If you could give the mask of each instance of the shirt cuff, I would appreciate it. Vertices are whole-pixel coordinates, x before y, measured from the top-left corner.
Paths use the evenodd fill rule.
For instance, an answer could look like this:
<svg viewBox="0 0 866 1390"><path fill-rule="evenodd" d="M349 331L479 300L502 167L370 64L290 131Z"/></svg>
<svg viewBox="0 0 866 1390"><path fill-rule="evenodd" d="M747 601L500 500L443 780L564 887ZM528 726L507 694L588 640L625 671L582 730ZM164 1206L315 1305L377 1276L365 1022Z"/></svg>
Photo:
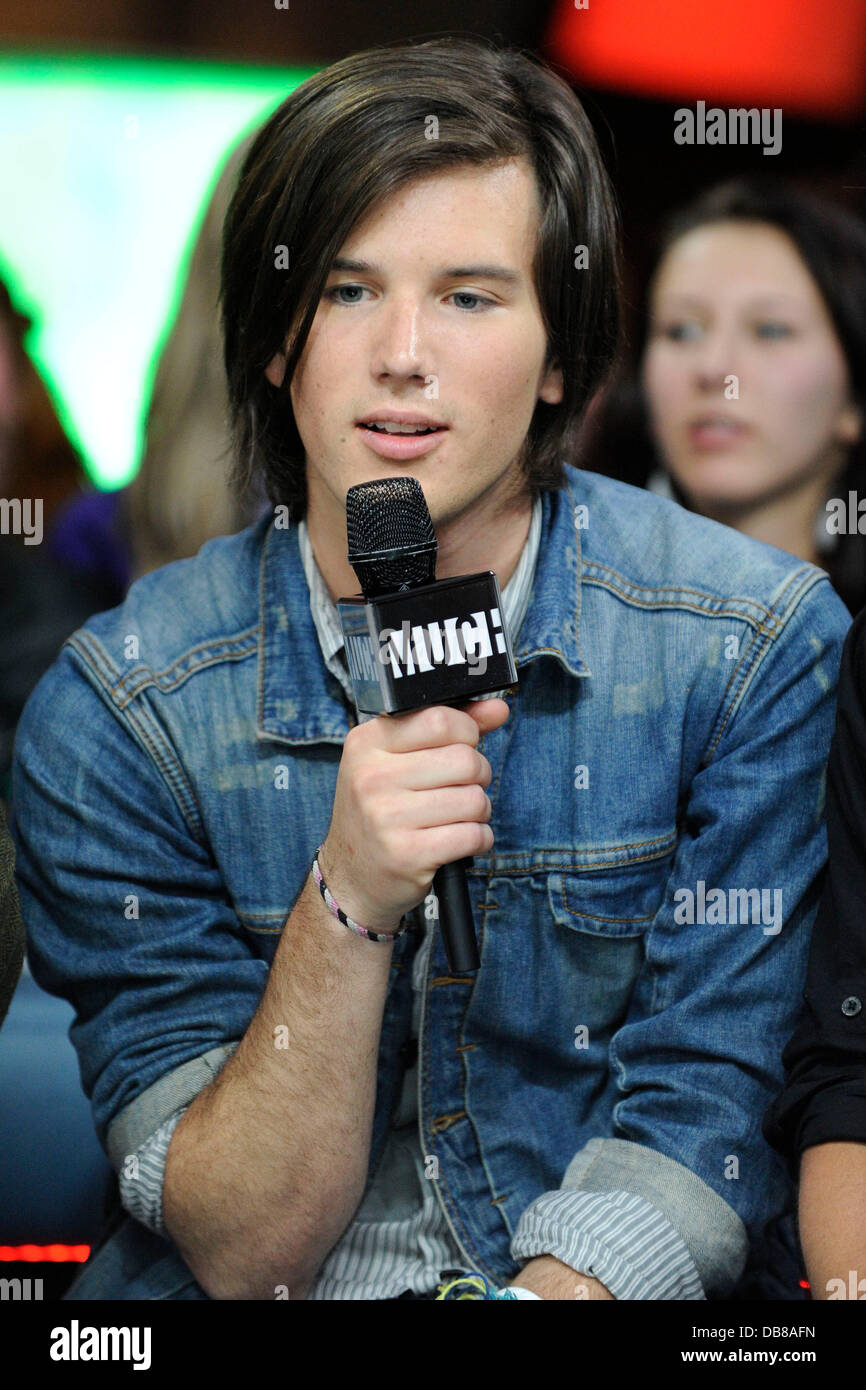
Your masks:
<svg viewBox="0 0 866 1390"><path fill-rule="evenodd" d="M511 1243L511 1254L516 1261L549 1254L581 1273L599 1280L617 1300L703 1300L705 1296L698 1270L683 1240L665 1216L641 1196L621 1191L603 1193L560 1190L543 1194L524 1212Z"/></svg>
<svg viewBox="0 0 866 1390"><path fill-rule="evenodd" d="M188 1107L185 1106L170 1117L131 1154L124 1157L118 1173L118 1182L121 1204L130 1216L158 1236L169 1239L163 1220L162 1202L165 1167L169 1145L179 1119Z"/></svg>
<svg viewBox="0 0 866 1390"><path fill-rule="evenodd" d="M616 1298L666 1297L725 1298L733 1290L745 1267L750 1244L745 1225L733 1207L695 1173L664 1153L630 1141L595 1137L574 1156L563 1177L560 1193L545 1193L527 1208L514 1236L523 1235L522 1220L530 1220L538 1202L569 1193L586 1198L601 1197L608 1203L606 1219L599 1215L600 1209L590 1204L580 1208L580 1216L568 1221L571 1234L594 1233L596 1240L618 1258L624 1258L615 1235L620 1225L636 1220L637 1210L624 1213L611 1203L618 1195L644 1199L645 1237L653 1242L647 1209L664 1218L685 1247L697 1273L700 1291L693 1294L628 1292L627 1281L622 1284L623 1293L610 1286L604 1273L594 1272ZM644 1266L637 1255L630 1265L638 1274ZM679 1278L673 1263L671 1276L672 1284ZM532 1253L558 1253L553 1250Z"/></svg>

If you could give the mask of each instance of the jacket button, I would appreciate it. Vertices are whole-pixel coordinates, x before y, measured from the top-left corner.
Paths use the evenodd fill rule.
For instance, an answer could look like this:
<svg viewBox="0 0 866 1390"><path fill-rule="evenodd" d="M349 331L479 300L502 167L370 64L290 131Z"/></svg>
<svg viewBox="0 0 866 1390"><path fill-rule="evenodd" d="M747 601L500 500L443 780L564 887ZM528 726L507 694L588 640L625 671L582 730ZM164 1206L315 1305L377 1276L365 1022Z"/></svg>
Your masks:
<svg viewBox="0 0 866 1390"><path fill-rule="evenodd" d="M860 998L852 995L848 997L842 1002L841 1009L844 1016L851 1017L856 1016L861 1011L862 1005Z"/></svg>

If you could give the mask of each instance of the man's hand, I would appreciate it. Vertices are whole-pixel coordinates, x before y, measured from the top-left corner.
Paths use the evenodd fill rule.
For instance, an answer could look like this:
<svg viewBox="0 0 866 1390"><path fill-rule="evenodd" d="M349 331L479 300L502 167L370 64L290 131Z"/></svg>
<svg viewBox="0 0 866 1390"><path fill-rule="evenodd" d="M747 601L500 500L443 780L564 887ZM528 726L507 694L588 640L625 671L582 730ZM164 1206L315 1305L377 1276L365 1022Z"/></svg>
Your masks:
<svg viewBox="0 0 866 1390"><path fill-rule="evenodd" d="M601 1300L614 1300L612 1296L604 1285L592 1277L580 1274L557 1258L549 1255L545 1255L531 1259L510 1283L530 1290L544 1300L574 1300L578 1299Z"/></svg>
<svg viewBox="0 0 866 1390"><path fill-rule="evenodd" d="M457 707L435 706L393 717L382 716L355 726L345 739L338 772L332 815L319 863L328 887L347 914L375 930L394 931L402 916L423 900L439 866L461 858L489 852L494 842L490 800L484 789L493 778L489 762L476 748L482 735L503 725L511 710L503 699L491 698Z"/></svg>

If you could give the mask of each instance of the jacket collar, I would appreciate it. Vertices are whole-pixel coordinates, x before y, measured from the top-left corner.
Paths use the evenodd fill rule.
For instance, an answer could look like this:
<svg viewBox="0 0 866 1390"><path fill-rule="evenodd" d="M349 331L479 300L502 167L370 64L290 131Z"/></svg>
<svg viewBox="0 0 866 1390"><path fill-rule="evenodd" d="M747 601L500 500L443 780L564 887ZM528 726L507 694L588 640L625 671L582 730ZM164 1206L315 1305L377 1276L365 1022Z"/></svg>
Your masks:
<svg viewBox="0 0 866 1390"><path fill-rule="evenodd" d="M579 623L581 599L581 560L580 533L575 524L575 508L577 501L571 485L578 475L572 470L567 470L565 487L556 491L545 491L542 495L542 531L537 565L530 603L515 646L515 659L518 669L539 657L553 657L573 677L589 677L591 672L581 656L579 645Z"/></svg>
<svg viewBox="0 0 866 1390"><path fill-rule="evenodd" d="M263 525L260 571L260 629L257 680L257 738L298 744L329 743L341 745L355 721L343 691L325 665L310 608L308 587L299 550L296 526L278 529L271 514ZM573 470L569 470L564 489L542 493L542 533L530 602L514 650L518 670L541 657L554 658L574 678L592 675L578 650L581 589L580 533L574 524Z"/></svg>

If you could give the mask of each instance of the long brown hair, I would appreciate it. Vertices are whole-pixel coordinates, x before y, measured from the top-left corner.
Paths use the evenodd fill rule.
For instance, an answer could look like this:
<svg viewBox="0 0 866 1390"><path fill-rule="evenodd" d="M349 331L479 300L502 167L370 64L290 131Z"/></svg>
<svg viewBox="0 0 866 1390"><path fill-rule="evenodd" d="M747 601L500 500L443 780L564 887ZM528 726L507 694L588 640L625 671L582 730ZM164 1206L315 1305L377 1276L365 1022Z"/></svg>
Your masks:
<svg viewBox="0 0 866 1390"><path fill-rule="evenodd" d="M530 427L524 467L531 490L562 486L562 455L585 404L615 357L619 333L618 214L589 119L567 83L534 58L472 39L447 39L371 49L333 64L298 87L263 126L249 152L225 223L222 264L222 301L226 368L236 450L236 478L242 483L261 470L270 501L286 504L295 519L307 508L304 451L292 412L289 389L334 258L359 218L411 181L459 165L491 165L522 155L534 168L542 213L533 271L548 340L548 363L559 362L565 380L561 405L537 404ZM266 366L290 336L282 388L274 388L263 375ZM432 116L437 120L436 138L428 138Z"/></svg>

